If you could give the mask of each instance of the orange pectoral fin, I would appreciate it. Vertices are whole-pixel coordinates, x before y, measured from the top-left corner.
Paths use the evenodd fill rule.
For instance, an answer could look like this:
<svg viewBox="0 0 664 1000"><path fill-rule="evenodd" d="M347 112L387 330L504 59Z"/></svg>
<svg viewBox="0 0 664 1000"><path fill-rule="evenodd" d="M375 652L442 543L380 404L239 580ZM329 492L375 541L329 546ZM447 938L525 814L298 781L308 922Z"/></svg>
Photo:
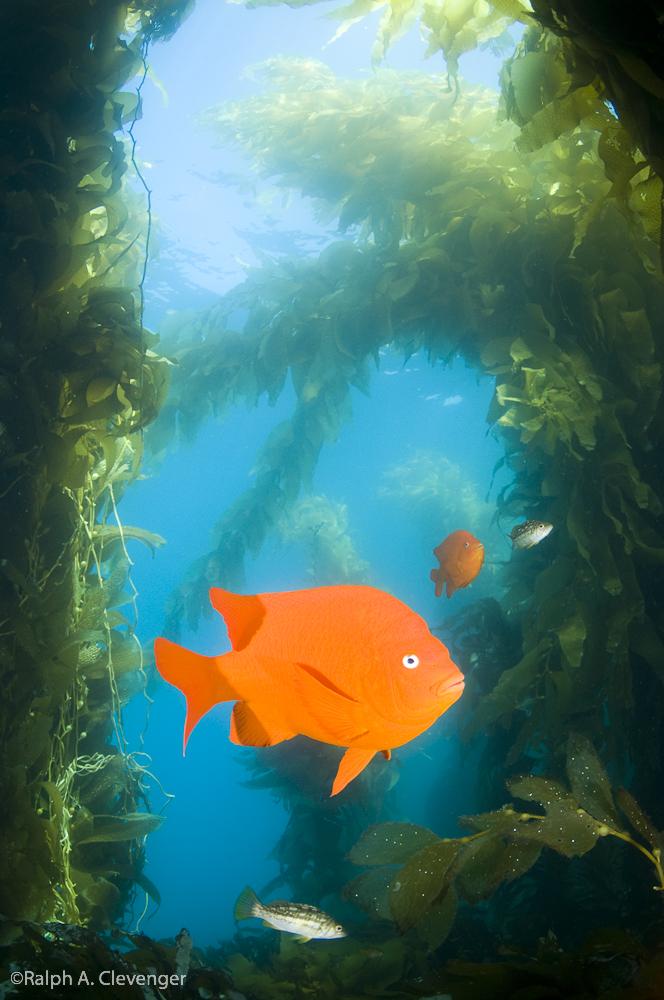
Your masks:
<svg viewBox="0 0 664 1000"><path fill-rule="evenodd" d="M343 756L341 760L334 780L330 797L337 795L353 780L365 769L375 754L376 750L349 748Z"/></svg>
<svg viewBox="0 0 664 1000"><path fill-rule="evenodd" d="M281 719L266 705L250 705L245 702L236 702L231 716L230 735L230 741L238 745L262 747L271 746L291 738L296 734L289 732Z"/></svg>
<svg viewBox="0 0 664 1000"><path fill-rule="evenodd" d="M299 705L303 711L303 728L307 721L315 723L316 732L304 733L324 742L332 742L338 745L347 746L368 731L363 706L354 698L339 688L315 667L304 663L295 663L295 691Z"/></svg>
<svg viewBox="0 0 664 1000"><path fill-rule="evenodd" d="M266 613L265 605L257 595L240 595L218 588L212 588L209 593L211 604L224 618L233 650L238 651L246 647L262 623Z"/></svg>

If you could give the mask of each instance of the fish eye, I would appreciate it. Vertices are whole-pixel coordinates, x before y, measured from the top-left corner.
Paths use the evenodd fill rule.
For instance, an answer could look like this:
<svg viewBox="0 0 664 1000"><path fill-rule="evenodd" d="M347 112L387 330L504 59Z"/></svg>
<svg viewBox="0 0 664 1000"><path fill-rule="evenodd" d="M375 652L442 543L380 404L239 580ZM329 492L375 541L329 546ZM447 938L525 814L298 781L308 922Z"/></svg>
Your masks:
<svg viewBox="0 0 664 1000"><path fill-rule="evenodd" d="M470 543L467 541L465 541L464 544L464 548L467 549L470 547Z"/></svg>
<svg viewBox="0 0 664 1000"><path fill-rule="evenodd" d="M413 669L417 667L420 662L419 658L414 654L408 654L403 657L402 662L403 666L409 669Z"/></svg>
<svg viewBox="0 0 664 1000"><path fill-rule="evenodd" d="M335 927L335 931L339 932L343 931L343 929L342 925L338 924Z"/></svg>

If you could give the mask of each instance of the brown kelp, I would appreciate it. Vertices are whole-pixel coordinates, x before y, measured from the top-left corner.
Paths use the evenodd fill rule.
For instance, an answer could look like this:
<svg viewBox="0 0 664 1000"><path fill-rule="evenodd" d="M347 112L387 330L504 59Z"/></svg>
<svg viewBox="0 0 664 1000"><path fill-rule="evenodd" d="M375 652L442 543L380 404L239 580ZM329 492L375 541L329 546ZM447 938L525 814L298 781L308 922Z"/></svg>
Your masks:
<svg viewBox="0 0 664 1000"><path fill-rule="evenodd" d="M408 823L392 822L368 828L349 854L354 864L373 867L347 885L345 895L374 917L392 920L403 933L414 929L430 950L437 948L448 935L455 920L459 898L473 905L491 896L501 884L520 878L537 863L543 848L550 848L566 858L582 857L604 838L615 838L636 850L651 865L650 882L655 892L664 891L664 871L662 867L662 831L658 831L631 794L622 788L613 793L606 773L590 742L576 734L568 740L566 765L567 783L538 776L513 777L507 784L514 799L534 804L525 810L512 803L496 811L462 818L461 822L474 832L462 837L440 838L427 829Z"/></svg>
<svg viewBox="0 0 664 1000"><path fill-rule="evenodd" d="M175 27L187 4L153 1L96 5L74 0L54 5L22 0L3 9L1 78L5 104L0 127L4 167L0 193L3 235L0 244L0 297L2 303L0 493L6 534L0 571L2 707L2 850L0 869L4 913L9 917L107 923L120 915L136 882L156 899L157 891L141 873L145 835L162 820L146 811L146 774L142 756L130 753L122 732L121 705L145 680L143 653L135 634L136 594L128 579L128 539L138 538L154 548L163 540L144 530L122 526L116 504L141 462L141 429L154 417L165 396L167 365L153 352L154 338L142 327L142 288L149 224L144 205L126 181L127 166L135 168L132 129L140 113L140 91L148 39Z"/></svg>

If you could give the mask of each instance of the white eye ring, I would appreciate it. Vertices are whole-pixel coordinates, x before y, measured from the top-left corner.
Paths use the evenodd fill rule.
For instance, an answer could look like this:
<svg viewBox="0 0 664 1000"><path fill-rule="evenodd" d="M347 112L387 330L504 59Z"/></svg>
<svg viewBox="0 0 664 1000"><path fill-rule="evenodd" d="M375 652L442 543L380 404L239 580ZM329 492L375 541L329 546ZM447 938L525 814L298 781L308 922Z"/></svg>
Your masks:
<svg viewBox="0 0 664 1000"><path fill-rule="evenodd" d="M418 657L414 654L408 654L403 657L402 662L403 666L409 669L414 669L419 666L420 661Z"/></svg>

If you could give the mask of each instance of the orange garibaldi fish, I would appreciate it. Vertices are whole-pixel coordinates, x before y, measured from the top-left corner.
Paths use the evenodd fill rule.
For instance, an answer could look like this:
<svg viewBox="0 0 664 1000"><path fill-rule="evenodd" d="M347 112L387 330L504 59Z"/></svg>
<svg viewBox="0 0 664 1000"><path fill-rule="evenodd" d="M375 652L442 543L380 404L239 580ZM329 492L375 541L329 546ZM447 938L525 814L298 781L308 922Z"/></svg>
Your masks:
<svg viewBox="0 0 664 1000"><path fill-rule="evenodd" d="M215 587L209 592L212 605L225 619L232 647L229 653L209 657L197 654L163 638L155 639L155 662L162 677L184 693L187 701L183 748L198 721L218 702L236 700L231 719L230 741L246 746L270 746L300 734L322 742L348 748L340 763L331 794L336 795L364 769L379 750L389 760L391 749L403 745L430 727L462 695L464 680L445 646L431 634L425 621L395 597L369 586L340 585L296 591L243 596Z"/></svg>
<svg viewBox="0 0 664 1000"><path fill-rule="evenodd" d="M440 568L431 570L430 577L435 584L435 593L437 597L441 596L445 584L448 599L458 589L468 586L478 576L484 560L484 545L470 533L464 530L457 530L448 535L433 551L440 564Z"/></svg>

